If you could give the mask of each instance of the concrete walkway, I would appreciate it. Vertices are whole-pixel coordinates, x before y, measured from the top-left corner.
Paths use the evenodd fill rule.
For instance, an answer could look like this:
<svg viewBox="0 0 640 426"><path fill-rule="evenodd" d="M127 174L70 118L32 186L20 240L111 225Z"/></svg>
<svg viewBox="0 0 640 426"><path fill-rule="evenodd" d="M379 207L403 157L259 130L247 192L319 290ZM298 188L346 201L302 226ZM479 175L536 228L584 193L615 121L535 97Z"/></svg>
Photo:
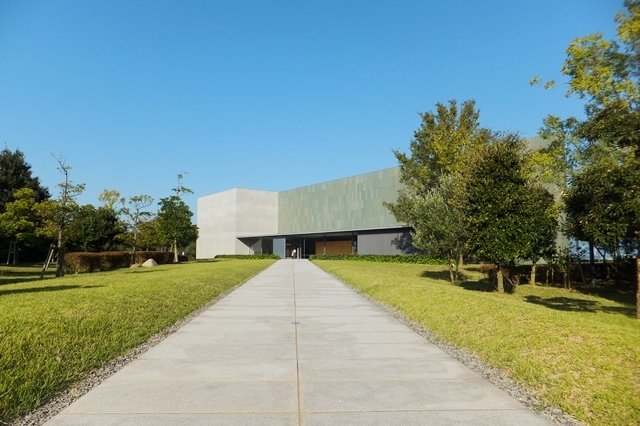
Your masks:
<svg viewBox="0 0 640 426"><path fill-rule="evenodd" d="M377 307L306 260L281 260L241 287L82 397L50 421L50 425L301 425L444 425L463 424L486 425L544 425L548 422L523 406Z"/></svg>

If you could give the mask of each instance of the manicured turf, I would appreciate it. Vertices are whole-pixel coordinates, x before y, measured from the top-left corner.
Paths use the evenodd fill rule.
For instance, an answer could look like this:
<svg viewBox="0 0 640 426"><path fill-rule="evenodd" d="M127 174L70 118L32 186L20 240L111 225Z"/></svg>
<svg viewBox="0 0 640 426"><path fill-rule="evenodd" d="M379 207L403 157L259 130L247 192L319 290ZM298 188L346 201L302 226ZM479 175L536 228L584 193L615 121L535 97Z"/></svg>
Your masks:
<svg viewBox="0 0 640 426"><path fill-rule="evenodd" d="M478 281L483 275L467 270L469 281L461 285L454 286L447 282L448 274L441 266L402 264L382 264L347 261L315 261L319 266L373 298L399 310L443 339L478 355L490 364L501 369L524 386L535 391L545 402L560 407L584 422L592 424L636 425L640 423L640 321L634 319L634 305L560 289L527 285L519 287L515 294L499 294L487 291L487 285Z"/></svg>
<svg viewBox="0 0 640 426"><path fill-rule="evenodd" d="M231 288L243 282L274 262L273 260L221 260L213 262L194 263L81 275L73 275L57 279L33 280L40 272L34 268L0 268L0 423L37 407L44 399L85 376L89 371L126 352Z"/></svg>

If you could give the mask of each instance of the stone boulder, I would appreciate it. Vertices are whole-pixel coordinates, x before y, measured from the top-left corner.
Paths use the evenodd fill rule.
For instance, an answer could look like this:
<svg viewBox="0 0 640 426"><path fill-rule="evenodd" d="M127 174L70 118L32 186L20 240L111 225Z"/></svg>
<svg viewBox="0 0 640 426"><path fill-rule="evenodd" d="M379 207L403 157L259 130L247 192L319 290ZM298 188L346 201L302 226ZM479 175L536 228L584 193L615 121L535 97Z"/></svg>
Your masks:
<svg viewBox="0 0 640 426"><path fill-rule="evenodd" d="M158 266L158 263L153 259L149 259L142 263L142 267L153 267Z"/></svg>

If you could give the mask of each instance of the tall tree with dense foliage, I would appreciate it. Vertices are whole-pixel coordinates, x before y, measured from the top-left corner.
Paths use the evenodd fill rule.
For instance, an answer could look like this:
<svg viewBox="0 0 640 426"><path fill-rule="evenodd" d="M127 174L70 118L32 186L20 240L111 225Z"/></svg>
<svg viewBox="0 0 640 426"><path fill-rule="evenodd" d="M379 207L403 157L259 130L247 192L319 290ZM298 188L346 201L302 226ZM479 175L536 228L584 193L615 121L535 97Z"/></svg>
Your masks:
<svg viewBox="0 0 640 426"><path fill-rule="evenodd" d="M193 214L187 204L182 200L181 196L186 193L193 193L190 189L186 187L182 184L183 174L178 174L178 186L172 190L175 194L161 199L159 203L160 207L157 217L158 226L165 239L170 242L174 253L174 262L178 262L178 248L187 244L197 238L197 226L192 224L191 221Z"/></svg>
<svg viewBox="0 0 640 426"><path fill-rule="evenodd" d="M479 257L497 264L497 291L504 292L503 269L513 267L517 258L531 258L534 252L552 245L555 240L555 219L547 213L553 206L553 197L543 188L528 181L524 172L525 159L524 152L524 141L515 135L508 134L496 138L493 143L477 149L464 173L463 211L469 234L469 249Z"/></svg>
<svg viewBox="0 0 640 426"><path fill-rule="evenodd" d="M15 191L24 188L30 188L35 192L37 201L41 201L50 197L48 190L40 184L39 178L32 176L31 166L26 161L24 154L19 150L12 151L5 147L0 153L0 212L4 211L6 202L10 202Z"/></svg>
<svg viewBox="0 0 640 426"><path fill-rule="evenodd" d="M124 228L118 217L117 212L107 206L102 206L97 208L91 205L85 205L79 207L76 212L74 220L68 224L68 229L67 240L68 246L72 249L91 252L95 252L112 250L118 245L118 237L124 232Z"/></svg>
<svg viewBox="0 0 640 426"><path fill-rule="evenodd" d="M35 190L28 188L23 188L14 192L13 196L13 200L5 204L5 211L0 213L0 238L12 242L14 252L13 263L17 263L19 246L26 246L34 243L38 238L39 220L35 208L38 203L38 195Z"/></svg>
<svg viewBox="0 0 640 426"><path fill-rule="evenodd" d="M600 33L574 39L567 49L567 57L561 72L569 77L569 95L576 95L586 101L585 108L586 118L582 120L572 118L573 123L570 129L572 136L584 142L579 153L579 160L566 195L568 229L574 236L607 248L614 253L625 247L636 246L628 254L636 252L637 315L640 319L640 81L640 0L625 0L625 11L616 15L618 40L606 40Z"/></svg>
<svg viewBox="0 0 640 426"><path fill-rule="evenodd" d="M456 269L450 268L452 282L456 279L467 236L464 223L461 219L460 208L455 199L455 190L456 180L468 155L479 147L487 144L491 137L491 132L479 126L479 113L475 107L475 102L468 100L459 105L454 99L447 104L437 103L435 112L428 112L421 114L421 127L416 131L410 145L410 155L398 151L394 152L400 166L400 180L403 186L395 203L386 204L397 220L411 226L414 246L428 252L432 255L446 258Z"/></svg>

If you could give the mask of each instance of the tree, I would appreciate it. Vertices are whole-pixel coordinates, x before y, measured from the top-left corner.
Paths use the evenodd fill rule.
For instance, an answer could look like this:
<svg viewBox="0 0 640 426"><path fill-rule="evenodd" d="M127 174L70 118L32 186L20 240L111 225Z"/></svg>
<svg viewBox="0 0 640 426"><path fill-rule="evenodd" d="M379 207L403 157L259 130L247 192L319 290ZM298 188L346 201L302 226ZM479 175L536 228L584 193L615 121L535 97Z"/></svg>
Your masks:
<svg viewBox="0 0 640 426"><path fill-rule="evenodd" d="M569 95L575 95L586 100L585 109L586 119L577 121L572 131L576 138L586 141L581 153L582 158L572 178L571 187L566 198L568 219L571 231L576 236L614 249L625 246L625 240L635 239L636 265L637 304L636 316L640 319L640 81L640 0L625 0L626 11L616 15L618 41L605 40L601 33L575 39L567 49L567 55L562 72L569 77Z"/></svg>
<svg viewBox="0 0 640 426"><path fill-rule="evenodd" d="M421 114L422 123L410 144L410 155L397 151L393 152L400 164L400 180L403 186L395 203L386 204L397 220L411 226L414 246L450 260L450 264L456 264L455 272L451 269L452 282L456 279L467 236L465 224L461 219L460 208L455 199L455 184L467 156L481 146L487 144L491 137L491 132L479 126L479 113L475 107L475 101L464 101L460 108L455 100L451 100L447 105L436 103L436 113L430 112Z"/></svg>
<svg viewBox="0 0 640 426"><path fill-rule="evenodd" d="M15 191L24 188L30 188L35 192L37 201L41 201L50 197L48 190L40 184L39 178L32 176L31 167L26 161L23 153L17 149L13 152L6 147L0 153L0 212L4 211L6 202L10 202Z"/></svg>
<svg viewBox="0 0 640 426"><path fill-rule="evenodd" d="M409 204L406 217L410 216L413 227L412 239L414 246L421 248L432 255L448 260L449 273L452 284L458 279L459 269L458 262L463 249L463 245L467 235L460 209L455 202L455 178L451 175L443 175L439 180L437 186L433 188L423 197L416 198Z"/></svg>
<svg viewBox="0 0 640 426"><path fill-rule="evenodd" d="M130 197L128 201L123 198L121 199L122 207L121 212L127 217L132 234L131 245L131 262L135 262L135 255L138 245L138 235L141 225L150 218L153 214L144 210L153 203L153 198L148 195L137 195Z"/></svg>
<svg viewBox="0 0 640 426"><path fill-rule="evenodd" d="M69 176L71 167L62 155L54 156L58 164L57 168L63 176L63 181L57 185L60 192L57 200L53 203L44 204L41 212L50 223L49 228L54 227L57 232L58 261L57 262L56 277L64 276L64 266L65 242L67 227L72 220L78 206L75 200L84 190L85 184L75 184L71 181Z"/></svg>
<svg viewBox="0 0 640 426"><path fill-rule="evenodd" d="M160 208L157 216L157 220L160 231L166 240L170 241L174 255L174 262L178 262L178 247L185 245L197 238L197 226L192 224L191 221L193 214L187 204L180 198L183 194L193 192L182 184L183 174L178 174L178 186L173 189L174 195L163 198L159 201Z"/></svg>
<svg viewBox="0 0 640 426"><path fill-rule="evenodd" d="M524 173L524 141L515 135L507 134L496 138L494 142L478 149L464 172L464 192L463 211L469 234L469 249L479 257L489 260L497 265L497 291L504 292L503 269L513 267L517 258L530 258L533 252L542 247L551 245L555 238L555 221L549 218L548 211L553 205L553 197L541 187L532 186L527 180Z"/></svg>
<svg viewBox="0 0 640 426"><path fill-rule="evenodd" d="M68 224L67 246L84 251L95 252L113 249L117 242L117 238L124 231L123 227L118 218L117 212L106 206L97 208L91 205L86 205L78 207L74 219Z"/></svg>
<svg viewBox="0 0 640 426"><path fill-rule="evenodd" d="M121 200L120 196L120 192L114 189L104 189L98 196L99 201L103 203L103 207L105 207L115 212L116 210L116 204Z"/></svg>
<svg viewBox="0 0 640 426"><path fill-rule="evenodd" d="M37 230L39 226L39 222L35 207L37 203L37 199L38 195L35 190L25 187L14 192L13 196L13 200L5 204L5 211L0 214L0 237L13 242L14 252L13 261L14 265L17 261L18 243L25 245L36 242L37 236Z"/></svg>
<svg viewBox="0 0 640 426"><path fill-rule="evenodd" d="M157 250L163 247L168 247L170 244L163 235L158 224L157 218L154 218L142 223L139 226L137 243L138 247L145 250L150 250L154 249Z"/></svg>

